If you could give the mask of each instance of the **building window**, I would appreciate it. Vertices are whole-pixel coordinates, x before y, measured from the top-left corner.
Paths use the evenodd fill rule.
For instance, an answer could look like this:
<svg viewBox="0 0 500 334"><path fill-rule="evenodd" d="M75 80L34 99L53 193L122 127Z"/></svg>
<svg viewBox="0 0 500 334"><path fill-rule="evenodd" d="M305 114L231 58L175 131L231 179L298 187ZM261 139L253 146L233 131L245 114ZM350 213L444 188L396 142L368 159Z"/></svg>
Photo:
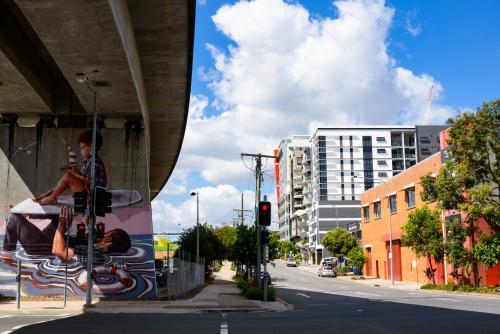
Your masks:
<svg viewBox="0 0 500 334"><path fill-rule="evenodd" d="M386 153L386 149L380 148L378 150L377 148L377 153L384 153L385 154Z"/></svg>
<svg viewBox="0 0 500 334"><path fill-rule="evenodd" d="M396 195L392 195L390 196L389 197L389 203L390 213L396 213L397 209Z"/></svg>
<svg viewBox="0 0 500 334"><path fill-rule="evenodd" d="M410 208L415 207L416 204L415 199L415 188L410 188L405 190L405 195L407 206L407 208Z"/></svg>
<svg viewBox="0 0 500 334"><path fill-rule="evenodd" d="M378 176L381 177L387 177L387 173L385 172L378 172Z"/></svg>
<svg viewBox="0 0 500 334"><path fill-rule="evenodd" d="M350 153L353 153L353 148L350 148Z"/></svg>
<svg viewBox="0 0 500 334"><path fill-rule="evenodd" d="M367 222L370 220L370 210L369 206L365 206L364 208L363 206L363 213L364 221Z"/></svg>
<svg viewBox="0 0 500 334"><path fill-rule="evenodd" d="M380 165L386 166L387 164L388 163L384 160L379 160L378 159L377 164Z"/></svg>
<svg viewBox="0 0 500 334"><path fill-rule="evenodd" d="M421 136L420 138L420 142L423 144L427 144L431 143L430 138L426 136Z"/></svg>
<svg viewBox="0 0 500 334"><path fill-rule="evenodd" d="M385 137L376 137L376 141L381 142L385 142Z"/></svg>
<svg viewBox="0 0 500 334"><path fill-rule="evenodd" d="M381 216L381 202L379 201L374 203L374 213L375 219L379 219Z"/></svg>
<svg viewBox="0 0 500 334"><path fill-rule="evenodd" d="M431 151L427 148L421 148L420 151L421 155L430 155L431 153Z"/></svg>

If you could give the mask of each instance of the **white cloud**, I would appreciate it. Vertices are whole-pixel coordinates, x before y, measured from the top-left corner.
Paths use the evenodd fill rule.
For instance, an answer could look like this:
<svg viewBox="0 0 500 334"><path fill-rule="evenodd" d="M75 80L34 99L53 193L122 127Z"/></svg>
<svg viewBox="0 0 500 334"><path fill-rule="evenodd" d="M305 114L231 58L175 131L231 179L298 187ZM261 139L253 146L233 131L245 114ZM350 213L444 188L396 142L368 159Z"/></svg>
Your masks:
<svg viewBox="0 0 500 334"><path fill-rule="evenodd" d="M388 31L393 21L394 9L385 6L384 2L375 0L335 1L338 17L312 17L305 8L294 2L288 3L281 0L255 0L222 6L212 18L218 30L233 41L226 49L207 44L214 62L213 68L198 70L213 92L214 100L210 101L204 96L196 95L193 99L181 157L176 168L199 172L206 181L215 184L231 184L240 181L241 162L239 154L243 152L272 154L281 139L294 134L308 134L318 126L346 124L408 124L423 123L429 86L434 85L433 102L429 119L431 123L441 124L456 111L440 102L443 94L443 86L429 74L422 73L416 74L409 69L398 66L387 50ZM203 109L213 107L221 113L214 116L204 116ZM250 171L242 169L245 180Z"/></svg>
<svg viewBox="0 0 500 334"><path fill-rule="evenodd" d="M232 218L238 215L233 209L239 209L241 206L241 191L232 185L225 184L221 184L215 187L204 187L193 190L199 192L200 223L207 222L212 225L217 226L224 224L232 224ZM194 196L183 202L178 206L174 206L164 201L158 200L153 201L153 214L154 230L158 231L177 232L178 229L182 230L191 227L196 224L196 197ZM255 201L255 194L251 191L244 191L244 208L247 210L253 210ZM247 224L250 223L250 219L253 215L248 216L248 212L245 217Z"/></svg>
<svg viewBox="0 0 500 334"><path fill-rule="evenodd" d="M208 98L205 96L200 94L198 95L191 95L190 97L189 110L189 119L193 119L202 118L204 113L204 111L208 105Z"/></svg>

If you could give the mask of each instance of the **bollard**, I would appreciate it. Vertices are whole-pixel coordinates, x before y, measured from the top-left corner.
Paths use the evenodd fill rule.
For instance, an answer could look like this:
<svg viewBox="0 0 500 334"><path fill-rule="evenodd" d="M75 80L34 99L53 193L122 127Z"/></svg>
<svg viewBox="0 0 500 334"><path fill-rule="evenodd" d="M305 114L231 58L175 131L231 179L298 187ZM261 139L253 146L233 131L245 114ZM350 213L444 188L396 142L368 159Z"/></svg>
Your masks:
<svg viewBox="0 0 500 334"><path fill-rule="evenodd" d="M16 277L17 287L16 299L17 303L17 309L20 309L21 290L21 261L18 261L17 266L17 275Z"/></svg>

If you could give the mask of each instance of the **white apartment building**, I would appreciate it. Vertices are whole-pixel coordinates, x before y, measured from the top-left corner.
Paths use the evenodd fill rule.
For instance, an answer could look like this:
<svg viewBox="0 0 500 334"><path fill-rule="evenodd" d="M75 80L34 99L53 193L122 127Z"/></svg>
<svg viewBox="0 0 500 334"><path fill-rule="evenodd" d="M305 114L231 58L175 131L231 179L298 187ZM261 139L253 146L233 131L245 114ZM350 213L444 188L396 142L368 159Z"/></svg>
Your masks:
<svg viewBox="0 0 500 334"><path fill-rule="evenodd" d="M282 186L280 196L280 230L282 238L297 241L307 237L314 262L319 262L321 258L328 255L320 242L327 232L338 227L346 228L360 238L360 194L382 180L386 180L420 161L439 150L439 133L446 126L347 126L331 128L318 128L312 136L298 136L302 140L281 141L280 148L286 143L288 148L286 163L282 155L280 160L280 179L282 175L282 166L286 166L283 176L288 187ZM304 143L305 137L309 138L307 148ZM298 177L301 169L303 177ZM288 206L283 209L282 204Z"/></svg>
<svg viewBox="0 0 500 334"><path fill-rule="evenodd" d="M296 211L303 209L303 164L302 155L305 150L310 151L310 140L309 136L299 136L294 136L290 139L285 139L281 141L277 151L277 159L279 167L279 173L278 177L279 187L278 204L279 228L280 238L283 240L294 240L298 231L301 231L302 238L308 235L307 224L297 227Z"/></svg>

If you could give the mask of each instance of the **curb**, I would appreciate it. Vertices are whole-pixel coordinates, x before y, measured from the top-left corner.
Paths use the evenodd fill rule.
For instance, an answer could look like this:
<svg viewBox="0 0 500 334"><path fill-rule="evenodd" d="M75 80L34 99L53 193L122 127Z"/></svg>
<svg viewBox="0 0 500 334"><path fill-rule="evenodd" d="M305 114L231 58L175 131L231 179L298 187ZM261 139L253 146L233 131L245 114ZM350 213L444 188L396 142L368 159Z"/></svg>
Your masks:
<svg viewBox="0 0 500 334"><path fill-rule="evenodd" d="M286 310L284 311L289 311L294 310L294 306L291 304L278 297L276 297L276 301L280 302L281 303L285 306Z"/></svg>

